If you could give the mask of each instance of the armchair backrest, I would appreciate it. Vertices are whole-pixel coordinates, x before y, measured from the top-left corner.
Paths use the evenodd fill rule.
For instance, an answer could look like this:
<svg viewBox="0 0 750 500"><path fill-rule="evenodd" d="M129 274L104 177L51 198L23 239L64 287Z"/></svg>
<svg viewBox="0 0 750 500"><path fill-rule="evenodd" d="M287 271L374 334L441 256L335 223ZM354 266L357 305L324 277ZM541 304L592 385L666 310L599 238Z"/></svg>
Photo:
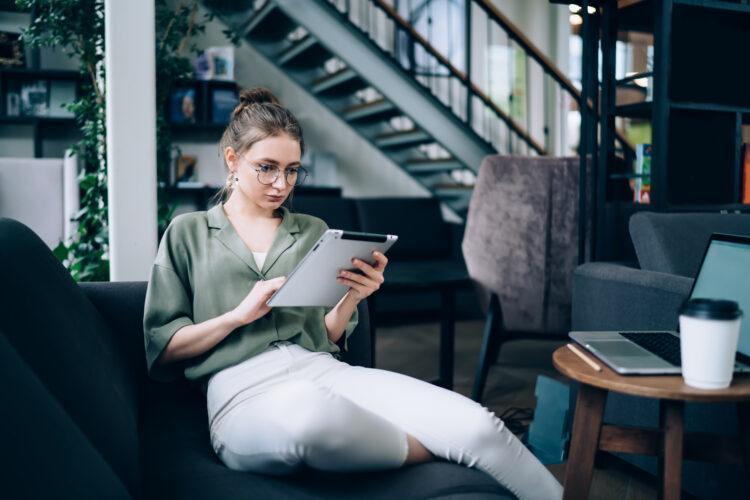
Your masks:
<svg viewBox="0 0 750 500"><path fill-rule="evenodd" d="M511 330L552 333L568 331L570 320L572 277L577 262L578 198L578 158L487 156L482 163L470 203L463 243L463 251L469 274L480 290L480 298L485 306L490 293L496 294L500 300L505 327Z"/></svg>
<svg viewBox="0 0 750 500"><path fill-rule="evenodd" d="M353 199L346 198L335 196L294 196L290 203L290 210L296 213L308 214L319 218L326 222L330 229L339 229L347 231L361 231L360 226L357 216L355 203Z"/></svg>
<svg viewBox="0 0 750 500"><path fill-rule="evenodd" d="M356 203L361 230L366 232L398 235L399 239L388 253L388 257L400 260L417 259L446 259L451 256L452 234L448 223L444 221L440 202L437 198L395 197L393 198L366 198L356 199Z"/></svg>
<svg viewBox="0 0 750 500"><path fill-rule="evenodd" d="M641 269L692 277L696 275L707 244L712 233L715 232L750 236L750 214L693 213L665 213L639 212L630 217L629 230Z"/></svg>

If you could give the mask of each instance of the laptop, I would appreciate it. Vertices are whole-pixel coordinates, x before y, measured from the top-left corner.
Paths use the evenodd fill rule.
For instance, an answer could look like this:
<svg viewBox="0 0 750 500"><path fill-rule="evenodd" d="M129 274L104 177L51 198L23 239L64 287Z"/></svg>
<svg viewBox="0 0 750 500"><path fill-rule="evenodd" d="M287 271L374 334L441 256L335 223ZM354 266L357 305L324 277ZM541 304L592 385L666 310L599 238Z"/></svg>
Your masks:
<svg viewBox="0 0 750 500"><path fill-rule="evenodd" d="M690 298L703 298L726 299L736 301L744 313L739 338L735 372L750 373L750 237L713 233L704 253L701 265L690 293ZM623 375L650 374L679 374L681 370L680 340L677 331L573 331L568 336L599 358L616 372Z"/></svg>

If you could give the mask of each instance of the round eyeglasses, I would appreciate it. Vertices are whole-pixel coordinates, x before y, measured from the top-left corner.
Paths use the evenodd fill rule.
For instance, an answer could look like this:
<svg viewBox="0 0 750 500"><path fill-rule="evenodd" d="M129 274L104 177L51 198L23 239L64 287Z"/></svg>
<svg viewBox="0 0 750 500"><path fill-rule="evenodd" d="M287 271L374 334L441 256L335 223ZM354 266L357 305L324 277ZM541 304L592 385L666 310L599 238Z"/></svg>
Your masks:
<svg viewBox="0 0 750 500"><path fill-rule="evenodd" d="M258 180L261 184L270 185L274 183L279 177L281 170L276 165L260 164L252 164L254 169L257 173ZM298 186L303 183L307 176L307 170L300 166L300 167L285 168L284 173L286 183L291 186Z"/></svg>

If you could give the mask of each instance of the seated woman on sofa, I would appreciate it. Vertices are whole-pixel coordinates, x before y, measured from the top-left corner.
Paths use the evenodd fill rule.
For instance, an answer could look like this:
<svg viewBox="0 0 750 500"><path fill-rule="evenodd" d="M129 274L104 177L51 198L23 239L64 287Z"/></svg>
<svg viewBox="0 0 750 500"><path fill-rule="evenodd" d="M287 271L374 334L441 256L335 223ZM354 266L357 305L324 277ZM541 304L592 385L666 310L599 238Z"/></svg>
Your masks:
<svg viewBox="0 0 750 500"><path fill-rule="evenodd" d="M282 204L305 175L300 163L304 145L301 127L295 117L266 89L244 90L219 146L229 172L221 203L207 211L180 215L171 222L161 242L149 282L144 321L147 360L150 376L166 381L183 375L200 385L206 395L211 443L218 457L230 468L268 474L288 474L303 465L327 471L356 471L392 468L439 458L483 470L521 498L559 499L562 486L492 412L464 396L408 376L382 370L348 365L336 358L357 323L357 303L379 289L388 260L383 254L373 253L374 266L362 261L352 262L363 274L341 271L336 280L350 289L334 308L269 308L265 303L327 228L320 218L290 212Z"/></svg>

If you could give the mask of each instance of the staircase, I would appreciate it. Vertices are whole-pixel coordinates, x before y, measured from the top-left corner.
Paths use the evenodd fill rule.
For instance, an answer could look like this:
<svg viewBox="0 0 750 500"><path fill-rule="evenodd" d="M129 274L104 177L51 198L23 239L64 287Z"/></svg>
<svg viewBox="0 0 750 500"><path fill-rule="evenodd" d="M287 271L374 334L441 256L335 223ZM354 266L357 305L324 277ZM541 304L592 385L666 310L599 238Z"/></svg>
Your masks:
<svg viewBox="0 0 750 500"><path fill-rule="evenodd" d="M267 0L250 2L204 2L230 28L358 132L365 139L385 154L461 217L466 213L476 172L485 155L498 154L546 155L550 129L545 112L544 124L536 124L544 137L540 141L528 131L534 127L530 101L518 105L518 91L499 103L471 72L472 48L468 37L463 71L457 68L385 0ZM535 77L544 85L552 79L557 94L576 97L576 89L521 35L515 54L526 58L526 85ZM487 1L467 0L466 33L483 21L489 34L499 26L514 30L514 41L520 35ZM538 59L542 70L533 73L528 67ZM227 5L245 6L241 10ZM535 105L549 106L549 102Z"/></svg>

